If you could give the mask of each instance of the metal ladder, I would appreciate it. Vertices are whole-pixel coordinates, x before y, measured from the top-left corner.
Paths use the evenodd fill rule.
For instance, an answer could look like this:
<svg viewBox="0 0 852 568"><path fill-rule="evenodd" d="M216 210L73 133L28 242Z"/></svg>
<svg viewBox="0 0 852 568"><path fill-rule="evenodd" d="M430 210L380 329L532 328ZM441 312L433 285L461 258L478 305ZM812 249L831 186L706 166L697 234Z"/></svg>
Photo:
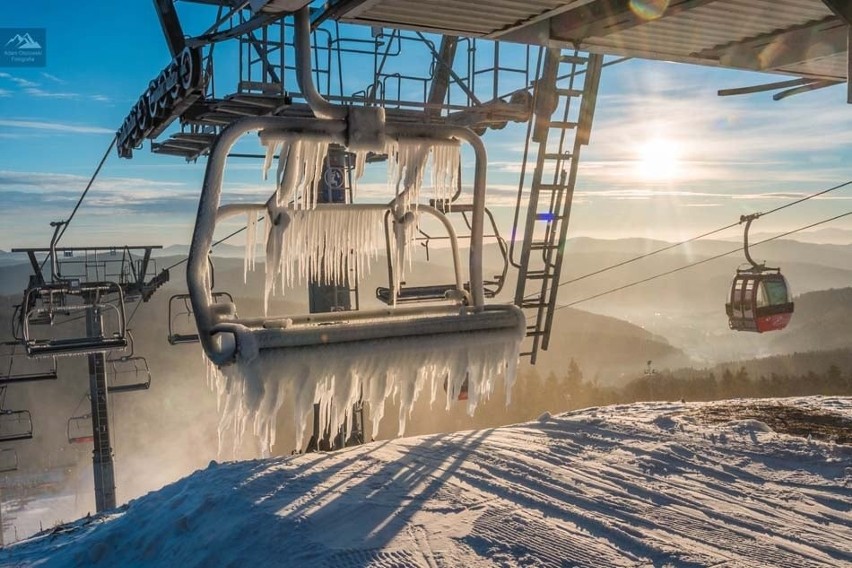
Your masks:
<svg viewBox="0 0 852 568"><path fill-rule="evenodd" d="M539 349L548 347L563 261L568 226L581 149L589 141L603 59L602 55L546 49L542 70L535 87L535 112L528 131L514 222L513 234L517 236L527 165L534 159L535 163L527 201L527 211L519 261L514 261L514 242L511 253L512 263L519 271L514 303L527 313L527 337L521 355L530 357L530 363L535 364ZM530 151L535 143L537 147L533 158Z"/></svg>

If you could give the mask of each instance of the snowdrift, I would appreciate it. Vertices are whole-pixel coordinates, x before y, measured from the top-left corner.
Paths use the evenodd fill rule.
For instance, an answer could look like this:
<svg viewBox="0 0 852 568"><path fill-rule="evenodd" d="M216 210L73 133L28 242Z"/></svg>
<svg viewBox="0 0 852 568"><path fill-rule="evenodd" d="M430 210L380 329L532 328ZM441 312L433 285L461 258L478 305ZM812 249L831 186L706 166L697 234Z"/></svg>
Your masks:
<svg viewBox="0 0 852 568"><path fill-rule="evenodd" d="M210 465L186 478L105 515L62 526L0 551L0 564L22 566L568 566L836 566L852 564L852 450L847 437L852 426L852 398L813 398L758 401L743 400L709 404L651 403L589 409L504 428L379 442L331 454L316 454ZM800 417L789 434L775 415ZM807 430L808 416L818 428Z"/></svg>

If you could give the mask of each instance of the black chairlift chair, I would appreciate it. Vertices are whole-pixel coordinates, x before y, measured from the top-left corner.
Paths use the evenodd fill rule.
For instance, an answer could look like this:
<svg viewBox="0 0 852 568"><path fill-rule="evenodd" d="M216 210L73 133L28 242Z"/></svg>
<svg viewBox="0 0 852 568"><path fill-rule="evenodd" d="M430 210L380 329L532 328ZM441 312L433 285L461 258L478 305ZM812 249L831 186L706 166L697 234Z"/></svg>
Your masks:
<svg viewBox="0 0 852 568"><path fill-rule="evenodd" d="M28 410L22 410L0 409L0 442L7 442L33 439L33 426L31 414Z"/></svg>
<svg viewBox="0 0 852 568"><path fill-rule="evenodd" d="M750 266L743 269L738 269L731 286L726 309L730 328L737 331L746 331L760 333L784 329L791 319L794 309L789 286L779 268L770 268L755 262L750 255L748 245L748 232L752 221L761 215L755 214L741 217L741 221L746 223L744 234L744 254Z"/></svg>
<svg viewBox="0 0 852 568"><path fill-rule="evenodd" d="M199 337L195 327L189 294L177 294L170 297L168 312L168 341L171 345L175 345L199 342ZM211 292L213 303L217 305L229 306L234 304L232 295L226 292Z"/></svg>
<svg viewBox="0 0 852 568"><path fill-rule="evenodd" d="M18 458L17 451L13 448L2 448L0 451L0 473L6 473L16 471L18 468Z"/></svg>
<svg viewBox="0 0 852 568"><path fill-rule="evenodd" d="M36 265L36 272L25 291L19 315L23 343L29 357L59 355L79 355L126 347L125 329L126 325L123 290L118 283L107 281L83 281L77 278L63 278L60 273L56 245L65 222L50 223L54 230L50 245L51 281L47 283ZM93 336L79 334L69 337L57 337L58 325L74 319L78 315L88 313L91 309L101 318L101 325L112 325L111 331ZM46 337L39 337L35 330L46 324L50 326ZM79 326L67 326L72 331ZM35 263L33 256L30 261Z"/></svg>
<svg viewBox="0 0 852 568"><path fill-rule="evenodd" d="M27 357L23 350L18 354L17 349L22 343L18 341L0 342L0 386L18 383L57 379L56 357L34 360Z"/></svg>
<svg viewBox="0 0 852 568"><path fill-rule="evenodd" d="M92 430L91 414L83 414L85 415L74 416L68 419L66 429L67 439L69 444L78 444L93 443L94 437Z"/></svg>
<svg viewBox="0 0 852 568"><path fill-rule="evenodd" d="M22 340L28 355L32 357L59 355L78 355L124 348L127 344L126 338L124 301L121 286L112 282L94 282L82 283L77 280L62 280L30 287L26 290L21 315ZM97 311L111 327L110 331L97 336L81 335L60 338L54 335L59 325L91 309ZM45 318L50 320L51 326L47 337L38 337L37 329ZM72 304L67 301L73 297L80 298L80 303ZM71 331L78 326L68 326ZM113 296L111 302L104 299Z"/></svg>
<svg viewBox="0 0 852 568"><path fill-rule="evenodd" d="M108 393L113 394L141 391L149 389L151 382L151 374L147 361L144 357L135 355L132 335L128 329L127 335L130 349L129 354L116 357L108 357L106 361L109 367L108 373L109 381L107 388Z"/></svg>

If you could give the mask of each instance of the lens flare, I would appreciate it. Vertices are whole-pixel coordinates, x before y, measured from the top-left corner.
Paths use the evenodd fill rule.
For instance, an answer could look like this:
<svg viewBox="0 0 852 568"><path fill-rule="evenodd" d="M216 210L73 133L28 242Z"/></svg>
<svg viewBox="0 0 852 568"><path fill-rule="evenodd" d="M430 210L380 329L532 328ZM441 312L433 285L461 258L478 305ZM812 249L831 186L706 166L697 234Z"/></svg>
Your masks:
<svg viewBox="0 0 852 568"><path fill-rule="evenodd" d="M678 176L679 170L679 149L672 141L657 138L645 142L639 149L639 159L637 163L637 173L643 180L671 180Z"/></svg>
<svg viewBox="0 0 852 568"><path fill-rule="evenodd" d="M644 20L653 20L661 17L669 6L669 0L630 0L629 4L630 8L635 15Z"/></svg>

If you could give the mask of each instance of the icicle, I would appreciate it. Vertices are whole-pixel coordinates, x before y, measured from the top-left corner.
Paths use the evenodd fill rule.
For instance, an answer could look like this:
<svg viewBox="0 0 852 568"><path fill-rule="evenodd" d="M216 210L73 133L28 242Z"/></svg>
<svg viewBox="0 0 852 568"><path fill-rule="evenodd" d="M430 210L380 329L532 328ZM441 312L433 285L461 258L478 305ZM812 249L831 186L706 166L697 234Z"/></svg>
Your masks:
<svg viewBox="0 0 852 568"><path fill-rule="evenodd" d="M368 150L359 150L355 152L355 162L352 174L352 196L354 200L357 195L357 183L363 176L365 169Z"/></svg>
<svg viewBox="0 0 852 568"><path fill-rule="evenodd" d="M255 267L255 262L257 242L257 234L258 216L256 211L249 211L247 214L245 250L244 263L244 283L247 283L247 275L250 270L253 271Z"/></svg>
<svg viewBox="0 0 852 568"><path fill-rule="evenodd" d="M343 424L351 424L351 408L362 398L369 405L374 433L383 417L385 400L396 393L399 399L398 434L404 434L407 419L420 395L428 388L432 401L447 378L446 407L456 400L464 381L468 381L467 411L472 415L478 405L489 398L501 376L506 390L508 403L518 361L519 333L507 332L501 334L422 338L408 342L375 341L358 344L334 344L311 348L296 348L258 352L249 331L235 324L233 328L241 348L237 363L221 368L215 375L213 387L219 399L220 419L220 440L225 438L224 431L233 431L235 443L240 443L250 424L253 435L260 437L264 452L269 452L275 439L275 418L285 401L290 401L297 432L295 447L301 447L308 418L315 403L320 405L320 426L336 433Z"/></svg>
<svg viewBox="0 0 852 568"><path fill-rule="evenodd" d="M432 185L434 193L434 199L449 202L457 188L460 163L460 147L456 144L441 144L433 147L431 167L432 173Z"/></svg>
<svg viewBox="0 0 852 568"><path fill-rule="evenodd" d="M309 210L286 208L275 213L283 222L278 226L274 226L268 231L265 302L268 306L268 296L276 290L276 281L280 280L282 290L297 283L313 280L331 283L344 281L350 268L356 269L359 274L365 275L369 273L370 263L377 258L384 244L381 228L385 212L381 209L346 209L342 208Z"/></svg>

